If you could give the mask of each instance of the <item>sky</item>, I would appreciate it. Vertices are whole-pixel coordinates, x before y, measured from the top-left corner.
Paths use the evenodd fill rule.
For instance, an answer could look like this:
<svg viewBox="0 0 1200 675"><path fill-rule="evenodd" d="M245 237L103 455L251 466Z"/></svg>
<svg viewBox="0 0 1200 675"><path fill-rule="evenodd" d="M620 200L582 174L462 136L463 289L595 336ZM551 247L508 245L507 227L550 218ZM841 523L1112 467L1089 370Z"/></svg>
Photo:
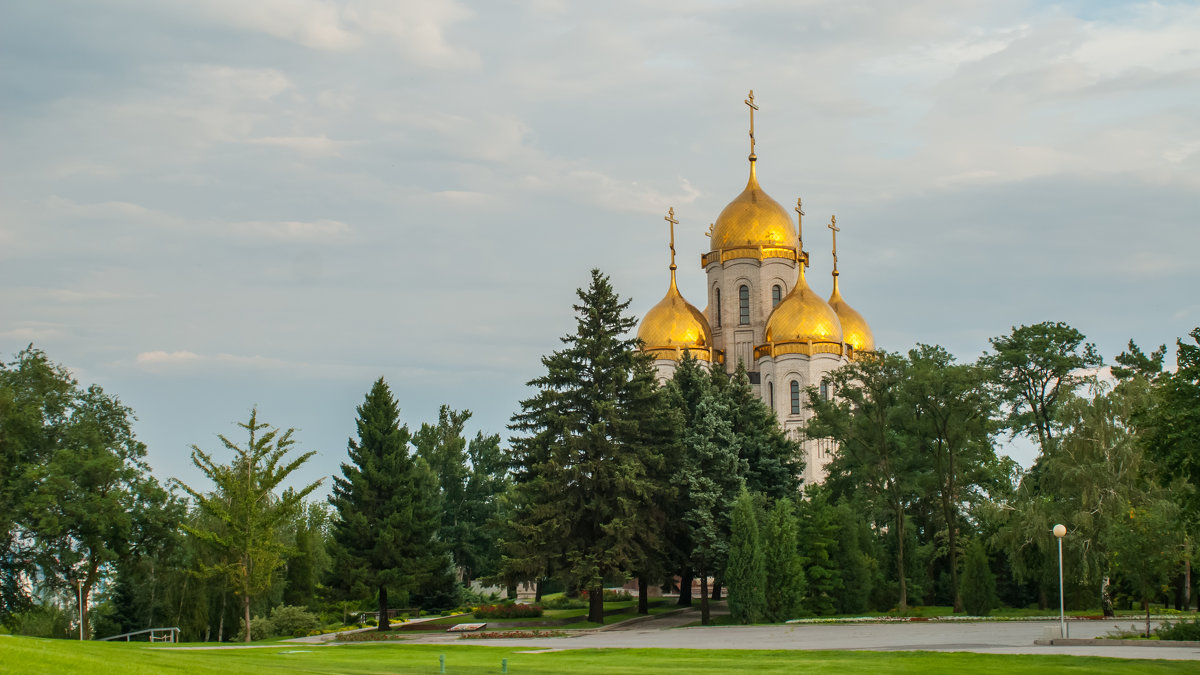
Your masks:
<svg viewBox="0 0 1200 675"><path fill-rule="evenodd" d="M295 428L299 448L318 452L296 478L310 481L337 472L354 429L355 409L376 377L386 377L411 428L436 420L439 405L474 411L468 431L502 434L546 355L574 328L573 293L599 267L638 317L662 297L668 285L667 208L676 208L681 293L703 308L705 229L746 184L747 91L755 91L758 174L763 188L784 206L803 196L812 286L830 291L829 215L837 214L842 295L870 322L880 348L903 351L920 342L941 345L969 362L1015 325L1064 320L1087 335L1110 362L1132 338L1145 347L1170 344L1200 323L1200 5L1194 2L743 1L463 2L452 0L65 0L7 3L0 27L0 353L6 359L32 342L85 383L98 383L133 409L155 474L201 485L188 448L219 450L219 432L236 440L252 406L271 425ZM1033 448L1018 441L1008 452L1028 466Z"/></svg>

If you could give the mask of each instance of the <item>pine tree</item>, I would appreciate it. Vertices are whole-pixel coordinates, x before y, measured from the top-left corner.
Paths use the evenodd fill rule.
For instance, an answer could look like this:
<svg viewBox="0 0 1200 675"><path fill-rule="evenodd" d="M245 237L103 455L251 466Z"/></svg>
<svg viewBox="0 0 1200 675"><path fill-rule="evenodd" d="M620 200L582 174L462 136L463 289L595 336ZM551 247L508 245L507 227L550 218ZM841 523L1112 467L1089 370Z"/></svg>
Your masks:
<svg viewBox="0 0 1200 675"><path fill-rule="evenodd" d="M357 410L357 440L350 439L348 445L349 462L341 465L343 477L335 477L330 501L338 516L333 528L333 564L328 586L355 598L377 593L380 631L388 630L388 590L404 594L416 591L441 569L446 558L435 536L439 526L440 510L436 479L424 461L410 453L408 427L399 425L399 408L387 385L381 377L374 384Z"/></svg>
<svg viewBox="0 0 1200 675"><path fill-rule="evenodd" d="M802 559L798 549L799 526L792 501L788 499L778 499L769 513L762 537L765 550L764 557L766 580L766 620L773 622L780 622L798 617L806 586Z"/></svg>
<svg viewBox="0 0 1200 675"><path fill-rule="evenodd" d="M629 574L655 547L646 537L647 514L655 505L657 484L648 474L654 449L646 445L641 405L655 385L650 368L637 366L638 361L647 359L630 333L637 320L624 314L630 302L620 300L605 275L593 269L589 286L578 291L576 332L561 339L566 347L542 358L547 373L528 382L537 392L522 403L509 428L520 435L511 439L515 485L512 495L513 514L506 542L507 554L502 575L511 581L539 579L553 570L563 573L567 581L590 592L589 622L603 623L603 586L605 578Z"/></svg>
<svg viewBox="0 0 1200 675"><path fill-rule="evenodd" d="M964 568L961 579L961 590L964 609L970 616L987 616L997 603L995 578L989 567L987 555L982 544L978 541L973 541L967 547L963 564Z"/></svg>
<svg viewBox="0 0 1200 675"><path fill-rule="evenodd" d="M728 603L733 620L737 623L747 624L761 622L767 613L767 576L763 548L763 541L760 535L757 508L754 498L748 491L743 490L735 502L732 510L729 555L724 577L729 594Z"/></svg>
<svg viewBox="0 0 1200 675"><path fill-rule="evenodd" d="M721 389L727 400L731 421L739 436L739 454L746 464L746 488L753 493L760 493L772 499L789 499L798 492L804 465L799 444L789 438L780 427L776 416L766 403L753 392L744 364L739 362L736 372Z"/></svg>
<svg viewBox="0 0 1200 675"><path fill-rule="evenodd" d="M701 389L694 412L688 421L683 443L684 454L680 473L681 485L682 524L687 528L689 548L688 561L701 582L701 617L703 625L708 625L710 620L708 589L708 576L722 577L728 557L729 540L731 531L730 518L733 503L744 488L745 464L738 456L738 440L730 423L728 408L713 388Z"/></svg>
<svg viewBox="0 0 1200 675"><path fill-rule="evenodd" d="M838 547L840 538L835 508L829 503L829 491L822 486L813 486L805 490L809 498L799 502L799 537L807 586L803 604L805 611L819 616L834 614L836 610L836 601L843 587L841 572L833 556L833 552Z"/></svg>

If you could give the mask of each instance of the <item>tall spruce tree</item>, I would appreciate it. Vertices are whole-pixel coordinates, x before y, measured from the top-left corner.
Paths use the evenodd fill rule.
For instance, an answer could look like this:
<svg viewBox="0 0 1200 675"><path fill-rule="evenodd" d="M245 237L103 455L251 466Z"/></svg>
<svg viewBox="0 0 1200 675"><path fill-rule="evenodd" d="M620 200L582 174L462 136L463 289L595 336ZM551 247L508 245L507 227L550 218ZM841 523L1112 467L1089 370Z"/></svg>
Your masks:
<svg viewBox="0 0 1200 675"><path fill-rule="evenodd" d="M767 574L757 507L754 496L744 489L732 506L729 557L724 576L729 596L728 603L731 615L735 622L745 624L761 622L767 614Z"/></svg>
<svg viewBox="0 0 1200 675"><path fill-rule="evenodd" d="M799 489L804 462L799 444L787 436L779 425L777 417L767 404L753 392L744 364L740 363L723 391L728 403L731 421L739 436L739 454L746 464L746 486L749 491L762 494L772 499L790 499Z"/></svg>
<svg viewBox="0 0 1200 675"><path fill-rule="evenodd" d="M694 412L687 424L683 442L683 459L679 477L682 482L681 488L682 522L688 533L690 567L700 579L702 624L707 626L710 622L708 577L722 578L727 560L731 528L730 517L734 502L744 488L745 462L738 457L738 439L732 427L726 403L713 387L702 390Z"/></svg>
<svg viewBox="0 0 1200 675"><path fill-rule="evenodd" d="M782 622L799 616L806 584L802 559L799 553L798 524L792 499L777 499L768 514L762 534L766 583L766 619L772 622Z"/></svg>
<svg viewBox="0 0 1200 675"><path fill-rule="evenodd" d="M425 462L410 452L408 427L400 424L398 406L387 384L381 377L374 384L357 410L357 440L351 438L348 443L349 462L341 465L342 477L335 477L333 491L329 499L337 514L333 529L332 555L334 563L327 585L349 596L362 597L377 594L379 613L378 629L383 632L389 628L388 611L389 591L405 594L414 592L441 570L446 558L436 536L440 523L440 507L436 478Z"/></svg>
<svg viewBox="0 0 1200 675"><path fill-rule="evenodd" d="M542 358L546 373L528 382L537 393L523 401L512 421L513 476L512 515L503 577L534 580L554 568L569 582L589 592L589 622L603 623L603 588L605 579L630 574L647 555L648 542L643 529L659 495L647 469L654 449L647 446L643 431L644 411L637 408L656 385L649 364L637 365L647 359L630 333L637 320L625 314L630 302L619 299L606 276L593 269L588 287L577 291L576 332L562 338L564 348Z"/></svg>

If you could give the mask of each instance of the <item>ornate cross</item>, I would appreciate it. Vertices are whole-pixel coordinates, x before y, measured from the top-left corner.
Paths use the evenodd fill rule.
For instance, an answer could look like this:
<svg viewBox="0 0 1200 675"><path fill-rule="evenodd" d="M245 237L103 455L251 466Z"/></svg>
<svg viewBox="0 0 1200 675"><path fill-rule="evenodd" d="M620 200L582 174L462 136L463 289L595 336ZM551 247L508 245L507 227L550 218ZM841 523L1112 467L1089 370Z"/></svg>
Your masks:
<svg viewBox="0 0 1200 675"><path fill-rule="evenodd" d="M836 214L831 217L831 222L827 227L832 231L833 241L833 268L834 274L837 274L837 262L836 239L836 235L840 230L836 224Z"/></svg>
<svg viewBox="0 0 1200 675"><path fill-rule="evenodd" d="M798 234L802 249L802 219L805 214L802 207L802 199L798 197L795 209L794 209L798 214Z"/></svg>
<svg viewBox="0 0 1200 675"><path fill-rule="evenodd" d="M675 217L673 207L670 207L668 215L663 219L670 223L670 231L671 271L676 269L675 257L674 234L674 226L679 222Z"/></svg>
<svg viewBox="0 0 1200 675"><path fill-rule="evenodd" d="M751 152L750 157L755 159L755 146L754 123L754 111L759 110L758 106L754 102L754 97L753 90L750 90L748 99L744 100L744 102L750 109L750 129L749 134L751 142Z"/></svg>

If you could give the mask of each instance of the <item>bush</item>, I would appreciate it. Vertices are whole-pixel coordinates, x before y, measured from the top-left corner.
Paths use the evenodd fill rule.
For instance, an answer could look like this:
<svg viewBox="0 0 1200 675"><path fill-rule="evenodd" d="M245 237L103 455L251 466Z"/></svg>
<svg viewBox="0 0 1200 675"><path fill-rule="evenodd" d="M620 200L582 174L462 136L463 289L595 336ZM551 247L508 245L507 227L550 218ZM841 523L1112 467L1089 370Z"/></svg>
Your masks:
<svg viewBox="0 0 1200 675"><path fill-rule="evenodd" d="M271 613L270 618L272 626L272 634L299 637L307 635L310 631L319 627L319 622L316 616L304 607L298 606L283 605L275 608Z"/></svg>
<svg viewBox="0 0 1200 675"><path fill-rule="evenodd" d="M633 597L629 591L622 589L603 589L603 602L612 602L633 600ZM580 595L581 601L586 601L590 598L588 590L581 590Z"/></svg>
<svg viewBox="0 0 1200 675"><path fill-rule="evenodd" d="M1200 617L1190 621L1186 619L1173 623L1169 621L1164 622L1155 632L1161 640L1200 641Z"/></svg>
<svg viewBox="0 0 1200 675"><path fill-rule="evenodd" d="M557 610L568 609L580 609L587 608L587 603L581 600L569 598L565 596L556 596L556 597L543 601L542 606L547 609L553 609Z"/></svg>
<svg viewBox="0 0 1200 675"><path fill-rule="evenodd" d="M997 603L996 596L995 578L990 569L986 553L981 542L975 541L967 545L961 582L961 594L965 611L971 616L987 616Z"/></svg>
<svg viewBox="0 0 1200 675"><path fill-rule="evenodd" d="M509 619L541 617L544 609L538 605L518 604L483 605L475 609L473 613L475 618Z"/></svg>
<svg viewBox="0 0 1200 675"><path fill-rule="evenodd" d="M257 616L250 621L250 630L251 640L264 640L275 636L274 626L269 618ZM245 627L243 626L234 639L238 642L245 642Z"/></svg>
<svg viewBox="0 0 1200 675"><path fill-rule="evenodd" d="M37 605L12 616L12 634L34 637L49 638L65 638L78 637L78 625L72 631L72 617L63 609L54 605Z"/></svg>

